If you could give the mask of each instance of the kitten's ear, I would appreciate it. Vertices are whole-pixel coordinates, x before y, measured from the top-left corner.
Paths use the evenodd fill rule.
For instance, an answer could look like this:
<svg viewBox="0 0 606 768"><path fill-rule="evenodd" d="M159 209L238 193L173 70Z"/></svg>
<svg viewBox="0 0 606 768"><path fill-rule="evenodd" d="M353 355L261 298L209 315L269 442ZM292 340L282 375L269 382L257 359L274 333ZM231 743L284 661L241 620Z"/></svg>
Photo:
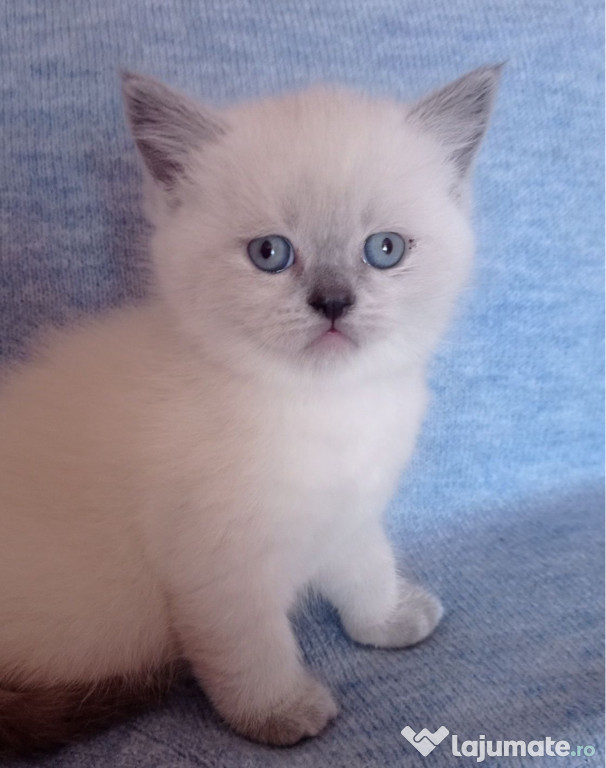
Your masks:
<svg viewBox="0 0 606 768"><path fill-rule="evenodd" d="M192 150L199 148L206 142L215 141L226 132L226 127L218 115L159 82L151 78L129 72L122 71L122 86L126 109L132 133L145 164L155 182L168 190L173 189L181 177L187 174L188 163Z"/></svg>
<svg viewBox="0 0 606 768"><path fill-rule="evenodd" d="M472 71L444 87L428 95L412 106L409 116L418 122L446 148L458 174L459 184L468 178L474 158L486 130L494 102L503 64L495 66L484 66Z"/></svg>

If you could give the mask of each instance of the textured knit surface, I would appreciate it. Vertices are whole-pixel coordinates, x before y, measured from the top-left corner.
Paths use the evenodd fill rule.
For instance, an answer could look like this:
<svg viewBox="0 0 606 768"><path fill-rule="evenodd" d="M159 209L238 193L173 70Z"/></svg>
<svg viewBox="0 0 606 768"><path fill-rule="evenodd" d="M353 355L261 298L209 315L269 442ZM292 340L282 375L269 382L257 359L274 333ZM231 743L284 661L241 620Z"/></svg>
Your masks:
<svg viewBox="0 0 606 768"><path fill-rule="evenodd" d="M602 348L603 308L603 19L599 0L283 0L103 0L75 3L62 0L0 3L0 352L5 359L18 355L35 329L142 294L144 237L135 152L124 125L117 72L119 66L151 74L218 104L327 79L402 98L415 96L485 62L508 61L491 129L479 160L476 179L477 269L456 321L432 368L434 399L415 458L387 515L401 562L442 596L448 612L436 634L422 646L402 652L363 649L346 640L330 608L317 604L298 623L307 661L336 690L342 715L321 737L286 751L250 744L229 733L192 682L180 687L163 708L34 764L45 768L103 766L370 767L475 764L475 758L453 758L448 739L424 759L400 735L401 727L446 727L462 739L565 739L574 745L595 745L594 757L487 758L489 767L550 764L603 765Z"/></svg>

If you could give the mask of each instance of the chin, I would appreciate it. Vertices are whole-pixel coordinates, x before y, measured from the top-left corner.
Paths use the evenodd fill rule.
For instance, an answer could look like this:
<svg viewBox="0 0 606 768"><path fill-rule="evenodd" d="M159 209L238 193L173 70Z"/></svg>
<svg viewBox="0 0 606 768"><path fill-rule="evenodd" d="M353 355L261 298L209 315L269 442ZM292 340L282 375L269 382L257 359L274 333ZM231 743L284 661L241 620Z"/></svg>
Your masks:
<svg viewBox="0 0 606 768"><path fill-rule="evenodd" d="M300 367L309 371L324 374L341 373L352 367L359 355L359 346L354 340L340 332L325 332L306 344L297 355L297 361Z"/></svg>

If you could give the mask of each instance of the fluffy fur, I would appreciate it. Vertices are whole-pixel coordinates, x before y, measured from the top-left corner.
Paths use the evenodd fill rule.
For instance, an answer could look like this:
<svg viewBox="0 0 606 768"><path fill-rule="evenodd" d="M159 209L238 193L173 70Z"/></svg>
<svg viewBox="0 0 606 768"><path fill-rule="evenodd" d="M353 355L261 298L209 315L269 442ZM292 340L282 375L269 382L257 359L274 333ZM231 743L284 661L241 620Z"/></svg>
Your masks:
<svg viewBox="0 0 606 768"><path fill-rule="evenodd" d="M152 245L155 286L148 300L46 337L27 362L8 371L0 392L0 739L12 747L66 740L89 714L113 712L123 691L128 702L157 686L162 671L185 659L215 706L236 731L258 741L287 745L319 732L338 710L329 691L303 668L288 617L302 592L311 587L333 601L351 638L361 643L394 648L419 642L433 630L443 612L438 599L399 576L380 519L414 444L426 403L425 366L471 265L472 241L467 212L470 165L488 121L499 68L481 68L412 106L372 100L338 89L322 88L218 111L201 106L149 78L124 74L125 107L145 166L146 210L155 227ZM271 234L287 236L297 251L294 266L276 275L258 270L247 256L247 242ZM383 231L400 233L409 246L405 259L392 269L374 269L361 258L366 237ZM347 290L356 300L334 324L309 304L311 293L334 296Z"/></svg>

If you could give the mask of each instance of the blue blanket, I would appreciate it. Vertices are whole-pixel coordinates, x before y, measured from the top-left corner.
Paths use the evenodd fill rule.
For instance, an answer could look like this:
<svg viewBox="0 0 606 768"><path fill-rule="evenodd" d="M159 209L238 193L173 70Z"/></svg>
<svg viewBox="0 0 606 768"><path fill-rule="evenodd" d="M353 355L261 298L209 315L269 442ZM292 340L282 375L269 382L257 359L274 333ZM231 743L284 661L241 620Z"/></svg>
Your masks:
<svg viewBox="0 0 606 768"><path fill-rule="evenodd" d="M453 766L477 763L472 751L484 740L567 740L578 757L514 755L486 758L489 767L603 764L603 395L603 18L599 0L271 0L88 0L21 0L0 6L0 354L6 359L19 355L36 328L123 301L142 292L146 227L142 221L135 151L123 122L118 66L154 75L218 104L326 79L401 98L413 97L483 63L508 61L493 122L479 159L476 178L477 269L455 323L432 368L433 401L415 458L388 513L388 526L403 564L443 597L447 613L437 633L424 644L403 652L359 648L343 635L331 607L318 603L297 621L306 660L335 691L343 709L339 718L321 737L288 750L253 745L230 733L192 681L182 682L163 707L30 765L62 768L158 766L317 767ZM414 731L448 729L449 735L426 758L399 733L407 724ZM453 736L471 743L461 757L453 757Z"/></svg>

